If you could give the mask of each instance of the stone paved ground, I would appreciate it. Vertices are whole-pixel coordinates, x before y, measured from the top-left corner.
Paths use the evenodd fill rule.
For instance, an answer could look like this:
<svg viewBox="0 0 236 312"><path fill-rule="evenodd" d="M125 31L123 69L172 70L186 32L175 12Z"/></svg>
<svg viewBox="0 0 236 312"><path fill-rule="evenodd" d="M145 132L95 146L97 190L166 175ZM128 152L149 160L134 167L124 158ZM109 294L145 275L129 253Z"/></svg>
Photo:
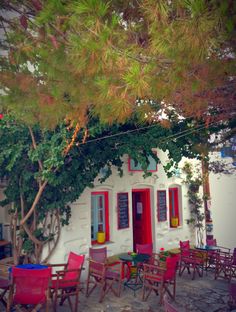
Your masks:
<svg viewBox="0 0 236 312"><path fill-rule="evenodd" d="M224 312L229 311L227 306L228 296L228 282L221 280L214 281L214 276L210 273L202 278L197 277L193 282L188 274L184 274L181 278L177 277L177 285L176 302L175 304L178 308L180 312L186 312L190 311L197 312ZM145 312L164 311L162 306L159 305L159 298L154 293L150 295L147 302L143 302L141 299L142 290L138 290L135 297L132 290L126 288L122 291L120 299L116 297L111 293L107 294L103 303L98 303L98 293L94 291L88 299L81 293L80 298L79 311L88 312ZM58 312L66 312L70 310L67 306L58 308Z"/></svg>
<svg viewBox="0 0 236 312"><path fill-rule="evenodd" d="M210 273L202 278L197 277L193 282L188 274L183 275L181 278L177 277L177 287L176 302L175 304L178 308L180 312L186 312L190 311L197 312L224 312L229 311L227 306L228 296L228 282L221 280L214 281L214 276ZM143 302L141 299L142 290L138 290L135 297L132 290L126 288L122 291L120 299L116 297L111 293L107 294L103 302L104 303L98 303L98 292L94 291L89 298L86 298L84 294L80 295L79 311L84 312L152 312L157 311L164 312L163 307L159 305L159 298L154 293L150 295L147 302ZM70 312L67 302L63 306L58 308L58 312ZM0 304L0 311L5 311L5 310Z"/></svg>

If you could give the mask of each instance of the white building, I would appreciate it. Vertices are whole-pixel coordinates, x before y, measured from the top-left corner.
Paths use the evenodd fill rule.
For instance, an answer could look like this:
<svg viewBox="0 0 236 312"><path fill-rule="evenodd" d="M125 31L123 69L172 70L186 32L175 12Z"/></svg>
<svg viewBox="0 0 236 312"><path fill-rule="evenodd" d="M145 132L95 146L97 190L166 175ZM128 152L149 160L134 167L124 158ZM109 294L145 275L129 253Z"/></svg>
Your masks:
<svg viewBox="0 0 236 312"><path fill-rule="evenodd" d="M155 163L151 162L152 177L143 178L143 171L130 160L126 154L123 159L124 176L120 178L115 167L113 173L102 185L97 177L94 189L87 188L76 202L71 204L72 212L69 226L63 227L58 245L50 260L53 263L66 261L69 252L73 251L77 253L87 254L90 246L96 247L107 246L109 256L122 252L134 250L137 243L153 243L155 252L162 248L169 249L178 247L180 240L190 240L192 244L196 244L194 228L185 221L190 218L190 212L187 194L188 188L183 182L184 176L181 172L181 167L186 160L182 161L179 166L180 170L176 175L168 179L162 165L167 161L166 154L158 150L158 155L163 163L156 167ZM236 233L234 223L236 219L235 197L236 175L230 176L210 174L211 206L211 213L213 221L213 234L218 244L232 248L236 247ZM0 208L0 223L6 224L3 234L5 239L9 239L9 219L6 209ZM98 230L105 230L106 240L102 245L96 242ZM178 217L177 226L171 225L171 216ZM200 165L198 161L191 160L195 166ZM0 198L3 194L1 189Z"/></svg>
<svg viewBox="0 0 236 312"><path fill-rule="evenodd" d="M180 240L190 240L194 245L195 241L195 233L191 225L187 224L186 219L190 219L190 213L187 195L187 186L183 184L183 178L179 173L175 176L168 179L162 165L157 165L152 162L150 166L153 175L145 179L142 172L138 166L134 167L134 162L127 157L129 156L124 156L124 174L122 178L118 175L115 167L111 177L101 184L97 178L93 189L87 188L79 199L75 202L71 204L72 210L72 216L70 220L70 225L63 228L58 246L53 255L50 261L66 260L69 251L87 254L89 247L107 246L108 252L108 256L115 254L134 250L137 243L153 243L154 251L159 251L162 247L169 249L178 247ZM103 244L97 244L96 239L96 234L98 230L105 230L106 240ZM166 159L165 153L157 151L163 165ZM170 221L171 217L178 217L177 222L177 226L173 226Z"/></svg>
<svg viewBox="0 0 236 312"><path fill-rule="evenodd" d="M217 240L217 245L228 247L232 249L236 247L236 170L234 170L234 173L230 175L226 174L218 174L210 173L209 180L210 185L211 201L211 205L210 209L213 222L213 235ZM233 160L231 157L224 159L220 158L220 153L213 153L211 156L212 159L226 162L228 166L232 169L233 163L232 165Z"/></svg>

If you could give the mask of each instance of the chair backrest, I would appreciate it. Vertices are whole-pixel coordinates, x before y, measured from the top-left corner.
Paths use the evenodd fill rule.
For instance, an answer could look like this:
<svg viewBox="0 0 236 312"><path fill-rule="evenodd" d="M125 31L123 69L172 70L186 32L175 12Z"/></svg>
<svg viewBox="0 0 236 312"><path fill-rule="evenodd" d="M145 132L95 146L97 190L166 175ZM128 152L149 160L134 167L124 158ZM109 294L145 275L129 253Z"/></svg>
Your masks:
<svg viewBox="0 0 236 312"><path fill-rule="evenodd" d="M207 246L217 246L217 242L216 239L206 239L206 242Z"/></svg>
<svg viewBox="0 0 236 312"><path fill-rule="evenodd" d="M151 243L147 243L149 244L136 244L136 252L139 254L147 254L151 256L153 252L153 244Z"/></svg>
<svg viewBox="0 0 236 312"><path fill-rule="evenodd" d="M104 263L95 261L90 259L89 262L89 274L93 275L95 277L100 278L104 278L105 276L106 268L106 264Z"/></svg>
<svg viewBox="0 0 236 312"><path fill-rule="evenodd" d="M82 269L84 261L85 256L83 255L79 255L72 252L70 252L69 255L67 265L67 270L75 270ZM78 278L79 271L76 271L72 272L66 272L63 278L65 280L76 280L77 276Z"/></svg>
<svg viewBox="0 0 236 312"><path fill-rule="evenodd" d="M41 303L45 303L47 299L47 289L48 291L52 271L51 267L43 269L25 269L14 267L12 267L12 281L14 289L13 302L16 304L28 304L35 305Z"/></svg>
<svg viewBox="0 0 236 312"><path fill-rule="evenodd" d="M164 275L164 279L167 280L171 280L175 278L177 268L178 258L179 257L167 257L166 260L166 271Z"/></svg>
<svg viewBox="0 0 236 312"><path fill-rule="evenodd" d="M165 294L163 300L165 312L178 312L178 310L168 301L168 297L167 294Z"/></svg>
<svg viewBox="0 0 236 312"><path fill-rule="evenodd" d="M180 241L179 244L182 257L183 256L189 256L190 245L190 241L188 240L186 241Z"/></svg>
<svg viewBox="0 0 236 312"><path fill-rule="evenodd" d="M104 247L100 248L89 248L89 258L97 262L104 263L106 262L107 258L107 247Z"/></svg>

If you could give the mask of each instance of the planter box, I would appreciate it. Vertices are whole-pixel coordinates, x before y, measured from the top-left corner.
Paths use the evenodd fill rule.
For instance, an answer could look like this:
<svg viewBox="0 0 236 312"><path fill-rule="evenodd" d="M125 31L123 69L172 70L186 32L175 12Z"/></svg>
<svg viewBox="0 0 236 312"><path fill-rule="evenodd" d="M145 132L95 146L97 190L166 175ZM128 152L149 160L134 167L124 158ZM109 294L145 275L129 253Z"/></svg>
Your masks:
<svg viewBox="0 0 236 312"><path fill-rule="evenodd" d="M178 227L178 218L176 217L172 217L171 220L171 227Z"/></svg>

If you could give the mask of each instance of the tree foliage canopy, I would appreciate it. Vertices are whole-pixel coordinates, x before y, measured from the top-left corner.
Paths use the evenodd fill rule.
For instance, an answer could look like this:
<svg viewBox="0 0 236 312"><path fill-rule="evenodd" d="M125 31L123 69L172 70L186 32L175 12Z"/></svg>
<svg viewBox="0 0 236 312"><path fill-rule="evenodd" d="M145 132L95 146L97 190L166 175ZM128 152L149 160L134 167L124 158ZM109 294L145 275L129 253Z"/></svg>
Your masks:
<svg viewBox="0 0 236 312"><path fill-rule="evenodd" d="M134 111L139 110L141 118L148 112L155 110L147 100L143 105L137 105L137 99L152 99L162 104L162 109L171 104L181 115L203 117L208 121L215 118L228 120L234 116L235 106L235 44L236 4L234 0L157 0L108 1L100 0L39 0L27 1L2 0L1 26L3 33L1 47L6 52L1 59L1 87L5 92L0 101L7 111L13 111L16 117L29 124L39 123L48 127L55 127L61 120L76 121L82 128L87 122L87 112L98 116L102 122L108 123L126 121Z"/></svg>
<svg viewBox="0 0 236 312"><path fill-rule="evenodd" d="M133 159L141 164L146 177L152 173L147 171L149 154L159 163L159 157L152 150L157 147L167 152L170 162L162 164L166 171L170 172L183 156L191 158L202 158L202 151L199 147L202 141L206 141L210 130L198 125L192 120L180 120L175 113L169 116L172 125L167 128L158 123L151 125L147 123L140 125L137 116L133 115L129 121L124 124L101 125L98 119L94 118L90 119L87 124L90 134L90 139L81 144L84 135L81 129L73 145L66 155L62 153L74 130L64 124L58 125L54 130L43 130L38 126L28 127L6 115L0 121L0 179L8 179L5 191L6 198L0 204L4 206L10 204L11 210L13 231L19 239L14 239L14 250L19 258L23 249L28 255L34 255L32 260L40 261L43 246L49 245L49 256L57 244L61 226L69 223L71 212L68 204L74 202L82 193L86 187L93 187L94 180L99 174L101 169L106 168L105 175L100 176L100 181L104 182L116 168L122 177L123 154L127 154Z"/></svg>

